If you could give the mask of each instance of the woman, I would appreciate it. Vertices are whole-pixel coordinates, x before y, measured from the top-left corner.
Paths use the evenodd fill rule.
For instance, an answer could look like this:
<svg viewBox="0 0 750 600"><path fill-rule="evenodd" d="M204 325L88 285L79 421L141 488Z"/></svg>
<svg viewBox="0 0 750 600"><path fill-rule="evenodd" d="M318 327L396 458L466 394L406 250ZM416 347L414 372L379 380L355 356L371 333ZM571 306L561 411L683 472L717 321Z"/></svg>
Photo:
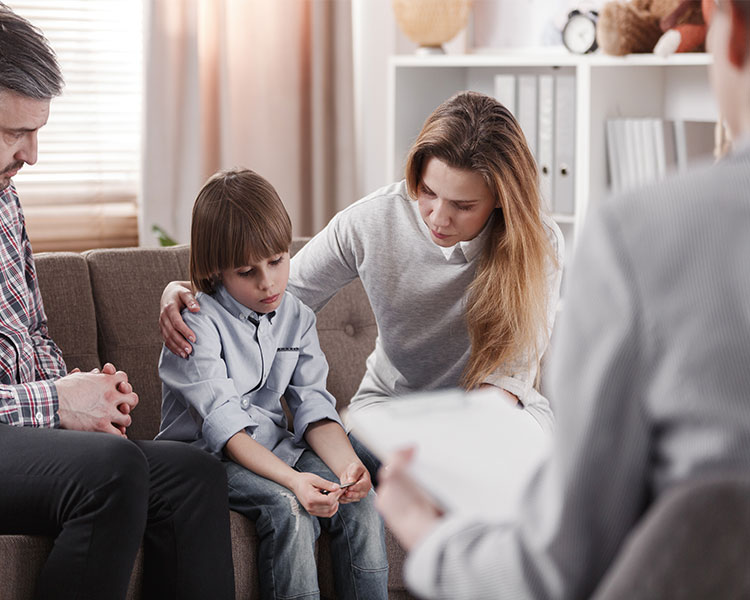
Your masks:
<svg viewBox="0 0 750 600"><path fill-rule="evenodd" d="M539 361L547 345L555 314L560 287L563 240L559 227L542 212L536 165L518 123L506 108L491 97L473 92L462 92L443 103L428 118L408 157L405 180L381 189L346 208L293 257L288 289L317 311L343 286L359 276L375 313L379 334L362 382L351 403L352 410L364 407L368 401L424 390L462 386L468 389L493 384L531 413L543 428L551 429L552 417L548 402L534 388ZM192 334L178 313L185 305L192 311L199 309L186 282L173 282L163 292L160 324L167 348L186 357Z"/></svg>

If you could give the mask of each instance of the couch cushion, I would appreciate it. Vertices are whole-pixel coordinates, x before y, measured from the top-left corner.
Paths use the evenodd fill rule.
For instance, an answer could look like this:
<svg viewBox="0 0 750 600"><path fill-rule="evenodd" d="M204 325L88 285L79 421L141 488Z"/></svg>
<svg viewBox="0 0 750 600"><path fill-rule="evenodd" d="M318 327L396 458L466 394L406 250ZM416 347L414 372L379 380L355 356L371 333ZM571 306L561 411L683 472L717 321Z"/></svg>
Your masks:
<svg viewBox="0 0 750 600"><path fill-rule="evenodd" d="M377 333L377 326L364 289L360 281L355 280L337 293L331 300L317 315L317 328L321 347L327 359L330 369L326 387L337 400L337 409L340 410L347 405L358 388L365 371L366 358L374 350Z"/></svg>
<svg viewBox="0 0 750 600"><path fill-rule="evenodd" d="M140 401L133 414L133 423L128 433L132 439L152 439L158 432L160 420L161 386L158 374L158 361L162 346L158 323L160 296L167 283L173 280L186 279L188 274L188 246L179 246L171 248L137 248L94 250L86 253L97 318L100 360L112 362L117 368L127 372Z"/></svg>
<svg viewBox="0 0 750 600"><path fill-rule="evenodd" d="M53 544L52 538L43 536L3 535L0 538L0 580L2 584L2 591L0 597L5 598L22 599L32 599L37 578L42 569Z"/></svg>
<svg viewBox="0 0 750 600"><path fill-rule="evenodd" d="M40 253L35 256L36 267L40 288L47 317L50 336L62 350L64 359L69 370L76 367L86 371L100 366L97 350L97 333L94 306L86 261L79 253L62 252L60 253Z"/></svg>

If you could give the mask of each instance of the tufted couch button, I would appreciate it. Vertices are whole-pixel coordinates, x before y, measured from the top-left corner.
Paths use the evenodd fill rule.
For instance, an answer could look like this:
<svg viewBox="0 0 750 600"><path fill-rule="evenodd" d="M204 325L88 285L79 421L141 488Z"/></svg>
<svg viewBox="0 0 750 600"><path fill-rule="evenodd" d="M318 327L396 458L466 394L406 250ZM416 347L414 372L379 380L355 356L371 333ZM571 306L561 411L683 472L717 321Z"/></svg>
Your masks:
<svg viewBox="0 0 750 600"><path fill-rule="evenodd" d="M348 336L353 337L355 334L355 329L353 325L352 324L348 324L344 327L344 331Z"/></svg>

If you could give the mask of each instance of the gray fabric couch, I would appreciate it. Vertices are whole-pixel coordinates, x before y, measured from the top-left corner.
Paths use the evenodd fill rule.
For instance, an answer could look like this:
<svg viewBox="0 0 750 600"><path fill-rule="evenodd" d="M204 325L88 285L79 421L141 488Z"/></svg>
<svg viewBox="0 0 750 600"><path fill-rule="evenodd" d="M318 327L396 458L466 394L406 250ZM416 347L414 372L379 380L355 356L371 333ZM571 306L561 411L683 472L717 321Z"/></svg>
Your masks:
<svg viewBox="0 0 750 600"><path fill-rule="evenodd" d="M61 348L68 367L89 370L109 361L127 372L140 398L129 433L133 439L152 439L159 429L161 391L157 368L161 345L158 327L159 298L164 287L171 280L188 278L188 247L142 248L96 250L85 253L50 253L37 255L36 264L51 335ZM329 390L337 398L339 410L345 406L355 391L364 372L365 359L374 347L376 325L365 293L358 281L340 291L318 315L318 330L321 344L330 365ZM52 544L51 538L28 536L0 536L0 598L26 599L32 597L36 577ZM255 555L255 531L252 522L233 512L231 518L236 594L237 599L258 598L258 582ZM402 583L401 570L404 553L393 537L387 534L390 575L390 598L410 598ZM318 545L321 593L326 597L334 598L327 539L323 536ZM140 598L141 560L138 556L127 598ZM295 240L293 251L304 242Z"/></svg>

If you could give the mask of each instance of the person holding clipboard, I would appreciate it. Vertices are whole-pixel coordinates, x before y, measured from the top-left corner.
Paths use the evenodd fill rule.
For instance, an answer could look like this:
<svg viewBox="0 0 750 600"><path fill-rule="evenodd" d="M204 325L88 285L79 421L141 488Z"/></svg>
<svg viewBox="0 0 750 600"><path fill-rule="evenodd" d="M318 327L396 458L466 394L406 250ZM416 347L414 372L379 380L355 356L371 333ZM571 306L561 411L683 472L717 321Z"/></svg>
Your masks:
<svg viewBox="0 0 750 600"><path fill-rule="evenodd" d="M566 303L550 356L550 395L556 408L557 423L550 459L541 466L525 491L518 516L504 520L442 512L410 477L410 451L397 452L382 471L377 503L387 523L409 552L405 570L406 583L420 598L589 598L622 548L625 539L651 505L676 486L696 484L719 473L748 474L750 470L750 308L750 271L747 267L750 246L750 3L738 0L719 0L710 21L708 45L714 59L710 74L718 104L735 141L734 151L720 161L606 201L593 211L583 233L567 287ZM723 590L704 597L741 597L729 576L720 582ZM699 576L721 567L714 555L707 554ZM480 478L473 488L481 495L485 488ZM699 598L697 587L686 591Z"/></svg>

